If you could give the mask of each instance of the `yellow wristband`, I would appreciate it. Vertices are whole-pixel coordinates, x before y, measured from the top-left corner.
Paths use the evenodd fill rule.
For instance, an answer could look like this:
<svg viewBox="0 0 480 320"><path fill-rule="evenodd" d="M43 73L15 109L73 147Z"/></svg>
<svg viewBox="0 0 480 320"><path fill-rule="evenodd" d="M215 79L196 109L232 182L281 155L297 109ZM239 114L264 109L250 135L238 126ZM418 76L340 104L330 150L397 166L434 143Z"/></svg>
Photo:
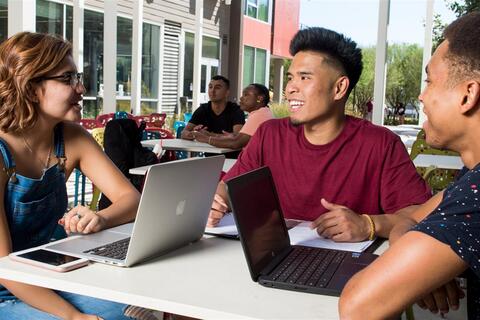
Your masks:
<svg viewBox="0 0 480 320"><path fill-rule="evenodd" d="M366 217L368 221L370 228L370 232L368 238L368 240L373 240L375 238L376 232L375 228L375 224L373 220L370 216L366 214L362 214L362 216Z"/></svg>

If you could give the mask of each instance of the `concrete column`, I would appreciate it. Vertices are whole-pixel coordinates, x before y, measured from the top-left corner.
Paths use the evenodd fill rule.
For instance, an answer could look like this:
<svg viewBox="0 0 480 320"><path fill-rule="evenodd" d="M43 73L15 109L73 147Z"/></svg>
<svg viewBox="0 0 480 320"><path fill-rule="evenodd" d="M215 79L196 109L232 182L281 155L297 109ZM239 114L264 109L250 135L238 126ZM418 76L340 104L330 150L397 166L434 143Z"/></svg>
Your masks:
<svg viewBox="0 0 480 320"><path fill-rule="evenodd" d="M19 32L26 31L34 32L36 27L36 0L8 0L8 38Z"/></svg>
<svg viewBox="0 0 480 320"><path fill-rule="evenodd" d="M141 83L142 51L143 20L143 1L134 1L133 23L132 38L132 60L131 103L131 109L133 110L134 114L139 115L141 112Z"/></svg>
<svg viewBox="0 0 480 320"><path fill-rule="evenodd" d="M434 4L434 0L427 0L426 7L426 13L425 34L424 47L423 56L422 69L421 88L422 92L426 84L425 81L426 76L425 69L430 59L432 52L432 40L433 26ZM419 124L421 127L426 120L425 114L422 111L422 105L419 111Z"/></svg>
<svg viewBox="0 0 480 320"><path fill-rule="evenodd" d="M202 53L203 31L203 15L204 9L203 4L203 0L195 0L195 27L194 50L194 67L193 80L192 105L193 112L197 109L199 105L199 101L201 78L201 61Z"/></svg>
<svg viewBox="0 0 480 320"><path fill-rule="evenodd" d="M386 61L388 44L387 40L390 6L390 0L379 1L379 13L377 37L376 57L375 68L374 95L374 102L372 122L378 125L383 125L384 114L384 110L386 79L386 68L387 66Z"/></svg>
<svg viewBox="0 0 480 320"><path fill-rule="evenodd" d="M117 89L116 87L117 83L116 74L117 48L117 0L106 0L104 3L104 23L103 52L104 50L103 59L103 83L104 87L103 96L103 113L111 113L116 111L116 93Z"/></svg>
<svg viewBox="0 0 480 320"><path fill-rule="evenodd" d="M274 59L273 63L274 67L273 90L273 101L279 103L281 103L283 98L283 80L284 68L283 59Z"/></svg>
<svg viewBox="0 0 480 320"><path fill-rule="evenodd" d="M73 49L73 56L75 63L77 66L78 72L83 72L84 66L84 20L84 0L74 0L73 5L73 37L72 41Z"/></svg>

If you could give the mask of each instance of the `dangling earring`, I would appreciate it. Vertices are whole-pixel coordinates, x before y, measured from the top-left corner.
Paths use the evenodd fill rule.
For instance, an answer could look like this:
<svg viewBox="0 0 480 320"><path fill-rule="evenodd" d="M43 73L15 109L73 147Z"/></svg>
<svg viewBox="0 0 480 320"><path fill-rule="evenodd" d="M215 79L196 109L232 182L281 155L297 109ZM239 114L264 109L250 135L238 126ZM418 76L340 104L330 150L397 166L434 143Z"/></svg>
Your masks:
<svg viewBox="0 0 480 320"><path fill-rule="evenodd" d="M256 102L259 103L261 102L260 99L257 99Z"/></svg>

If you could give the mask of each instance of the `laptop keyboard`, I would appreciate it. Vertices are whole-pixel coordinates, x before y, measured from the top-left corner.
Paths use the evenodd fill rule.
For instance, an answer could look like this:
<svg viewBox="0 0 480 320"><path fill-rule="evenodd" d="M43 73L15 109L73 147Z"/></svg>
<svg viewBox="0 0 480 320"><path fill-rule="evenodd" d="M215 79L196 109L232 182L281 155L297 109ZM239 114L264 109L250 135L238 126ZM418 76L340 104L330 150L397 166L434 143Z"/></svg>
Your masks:
<svg viewBox="0 0 480 320"><path fill-rule="evenodd" d="M130 240L130 237L108 244L84 251L86 253L115 259L124 260L126 257L127 252Z"/></svg>
<svg viewBox="0 0 480 320"><path fill-rule="evenodd" d="M326 250L308 247L293 247L292 251L282 263L277 266L270 274L274 281L284 282L294 284L304 285L314 287L325 287L341 264L347 253L343 251Z"/></svg>

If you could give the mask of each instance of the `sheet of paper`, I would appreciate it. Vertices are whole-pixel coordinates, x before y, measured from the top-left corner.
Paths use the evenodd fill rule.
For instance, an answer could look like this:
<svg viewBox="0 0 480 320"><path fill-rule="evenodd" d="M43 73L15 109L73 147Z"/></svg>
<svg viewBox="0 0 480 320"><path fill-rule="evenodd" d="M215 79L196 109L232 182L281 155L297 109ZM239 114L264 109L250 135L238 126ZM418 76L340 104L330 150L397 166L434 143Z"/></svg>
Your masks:
<svg viewBox="0 0 480 320"><path fill-rule="evenodd" d="M316 231L309 228L310 222L306 221L301 223L289 230L289 234L292 245L301 245L305 246L323 248L341 250L355 252L362 252L370 246L374 241L352 242L354 243L346 242L334 242L333 240L322 238Z"/></svg>
<svg viewBox="0 0 480 320"><path fill-rule="evenodd" d="M222 218L217 226L213 228L207 227L205 230L206 233L213 234L223 235L236 236L239 234L238 233L234 220L233 214L229 213L230 214L227 214Z"/></svg>

